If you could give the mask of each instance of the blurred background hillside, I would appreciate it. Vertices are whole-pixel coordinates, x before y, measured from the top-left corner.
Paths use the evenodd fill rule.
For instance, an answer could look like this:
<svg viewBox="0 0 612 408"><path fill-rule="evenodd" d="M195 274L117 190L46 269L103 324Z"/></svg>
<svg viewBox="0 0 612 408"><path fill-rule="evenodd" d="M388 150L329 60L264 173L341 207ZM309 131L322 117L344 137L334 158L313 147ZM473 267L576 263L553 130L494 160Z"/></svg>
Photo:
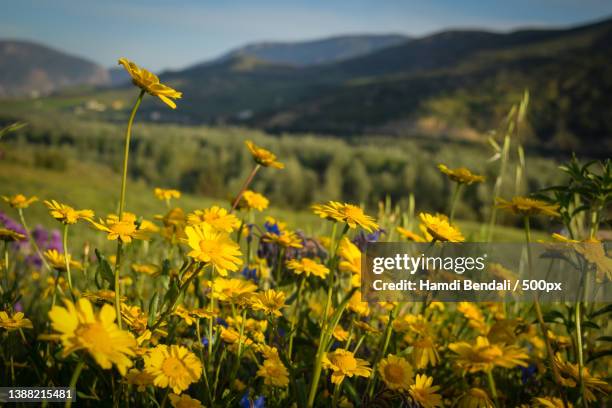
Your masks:
<svg viewBox="0 0 612 408"><path fill-rule="evenodd" d="M519 2L511 6L496 2L460 4L446 1L367 4L339 2L333 6L319 2L285 5L265 1L257 10L246 4L223 7L187 1L183 10L156 2L110 3L104 8L63 1L53 8L43 2L25 2L7 7L0 24L0 127L18 120L28 125L0 141L0 168L3 173L2 193L23 190L18 175L33 171L70 177L103 177L96 174L118 171L125 121L137 93L123 70L113 64L123 55L160 74L160 79L184 93L174 112L154 98L145 98L134 133L130 177L144 186L176 187L190 194L228 200L252 166L242 141L250 138L276 152L288 167L280 172L263 172L253 187L269 196L275 205L300 211L314 201L341 199L373 207L387 197L405 207L412 193L424 210L444 211L452 187L436 168L437 163L467 167L490 177L488 182L467 190L457 213L461 219L483 221L498 167L495 145L501 143L503 121L528 88L530 97L527 119L513 135L513 148L503 195L529 192L559 182L558 163L574 152L585 158L608 158L612 150L612 6L591 0L583 2ZM526 150L526 166L517 177L517 169L523 162L520 146ZM81 174L83 163L92 165L90 174ZM174 20L166 25L155 26L161 19Z"/></svg>

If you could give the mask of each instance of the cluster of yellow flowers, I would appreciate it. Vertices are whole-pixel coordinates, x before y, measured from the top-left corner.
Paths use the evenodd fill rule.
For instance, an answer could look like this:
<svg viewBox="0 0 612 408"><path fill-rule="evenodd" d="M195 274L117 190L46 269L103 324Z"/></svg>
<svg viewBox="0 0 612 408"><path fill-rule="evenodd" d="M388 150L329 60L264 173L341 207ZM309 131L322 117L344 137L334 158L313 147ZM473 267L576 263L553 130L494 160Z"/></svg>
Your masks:
<svg viewBox="0 0 612 408"><path fill-rule="evenodd" d="M431 408L446 406L474 408L528 404L547 407L572 406L570 400L585 404L604 401L611 388L603 377L609 376L609 365L570 362L583 347L574 340L575 332L546 324L537 303L534 317L529 304L506 308L497 303L363 303L360 292L363 243L379 240L389 233L360 206L334 201L311 206L314 214L332 223L323 225L329 236L310 236L268 216L262 226L255 221L255 213L267 210L268 198L248 188L260 168L283 169L275 154L247 140L255 167L229 207L217 205L188 212L172 204L182 196L178 190L155 188L154 196L165 203L167 212L149 220L123 210L98 219L90 208L78 210L54 200L43 201L51 216L63 227L62 248L40 250L29 231L24 233L0 226L0 238L4 243L0 304L0 362L12 379L3 376L2 385L15 386L29 376L40 386L71 384L87 400L116 405L193 407L212 406L343 406L409 406ZM417 234L398 221L391 227L405 239L417 242L463 242L467 239L453 219L454 199L449 216L422 212L412 221L419 222ZM77 228L80 221L117 244L115 255L103 256L104 248L97 249L95 258L86 250L80 258L68 243L68 228ZM174 109L181 93L159 82L155 75L122 57L120 61L141 91L155 96ZM559 216L558 206L527 197L516 197L509 201L498 199L497 206L527 219L536 215ZM439 169L460 187L486 181L466 168L453 169L441 164ZM612 269L604 248L598 252L584 248L585 259L607 274ZM21 215L37 198L18 195L1 197ZM29 265L17 246L29 239L32 254L38 253L42 264ZM499 274L513 274L498 264Z"/></svg>

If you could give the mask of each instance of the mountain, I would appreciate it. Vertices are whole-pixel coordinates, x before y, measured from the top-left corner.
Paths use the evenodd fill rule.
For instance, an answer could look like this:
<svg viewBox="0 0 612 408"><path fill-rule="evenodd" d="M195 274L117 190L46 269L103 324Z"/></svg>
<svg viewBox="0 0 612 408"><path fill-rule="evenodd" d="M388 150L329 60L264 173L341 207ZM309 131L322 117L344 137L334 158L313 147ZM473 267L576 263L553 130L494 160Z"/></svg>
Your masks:
<svg viewBox="0 0 612 408"><path fill-rule="evenodd" d="M522 132L525 143L551 149L592 151L598 154L612 151L612 123L608 119L612 106L612 19L565 29L520 30L507 33L467 30L451 30L407 41L360 56L327 64L297 66L241 54L176 72L167 73L161 77L184 91L184 98L176 112L166 113L164 120L219 123L236 122L276 132L313 132L343 136L370 134L435 137L483 141L490 129L494 129L513 103L518 101L524 90L529 88L531 96L530 114Z"/></svg>
<svg viewBox="0 0 612 408"><path fill-rule="evenodd" d="M109 83L109 74L105 69L85 59L69 55L57 50L38 44L26 41L0 40L0 97L47 94L68 86L81 85L101 85Z"/></svg>

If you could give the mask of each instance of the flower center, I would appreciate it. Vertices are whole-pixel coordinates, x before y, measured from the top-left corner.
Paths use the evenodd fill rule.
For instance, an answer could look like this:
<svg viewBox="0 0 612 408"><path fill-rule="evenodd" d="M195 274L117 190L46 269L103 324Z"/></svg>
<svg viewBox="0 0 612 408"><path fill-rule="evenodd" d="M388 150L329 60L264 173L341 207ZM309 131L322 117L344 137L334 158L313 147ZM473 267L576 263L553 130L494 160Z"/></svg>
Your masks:
<svg viewBox="0 0 612 408"><path fill-rule="evenodd" d="M184 365L183 365L182 361L174 357L169 357L162 363L162 370L165 375L170 378L176 378L180 376L184 373L185 369Z"/></svg>
<svg viewBox="0 0 612 408"><path fill-rule="evenodd" d="M106 354L113 352L112 341L107 331L102 324L96 322L94 323L81 324L77 329L75 333L80 342L88 349Z"/></svg>
<svg viewBox="0 0 612 408"><path fill-rule="evenodd" d="M351 356L349 355L336 355L333 359L334 365L339 366L342 371L347 372L353 371L357 366L356 360Z"/></svg>
<svg viewBox="0 0 612 408"><path fill-rule="evenodd" d="M402 382L405 376L404 374L404 370L399 365L393 364L387 364L389 365L385 366L384 373L385 371L385 376L389 381L394 383L398 383Z"/></svg>
<svg viewBox="0 0 612 408"><path fill-rule="evenodd" d="M111 227L111 231L112 230L119 235L131 235L135 232L136 228L136 225L132 222L128 222L122 221L115 224Z"/></svg>

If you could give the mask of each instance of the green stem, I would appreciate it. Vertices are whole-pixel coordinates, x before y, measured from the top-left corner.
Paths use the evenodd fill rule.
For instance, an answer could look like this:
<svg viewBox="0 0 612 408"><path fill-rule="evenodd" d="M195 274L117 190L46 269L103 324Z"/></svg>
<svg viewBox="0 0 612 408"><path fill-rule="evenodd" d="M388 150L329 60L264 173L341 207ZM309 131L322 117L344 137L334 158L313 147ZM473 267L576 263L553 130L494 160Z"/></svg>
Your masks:
<svg viewBox="0 0 612 408"><path fill-rule="evenodd" d="M132 125L137 111L142 101L145 91L142 89L134 105L129 118L125 136L124 156L123 163L122 179L120 197L118 215L120 220L123 213L125 201L125 195L127 180L129 153L131 134Z"/></svg>
<svg viewBox="0 0 612 408"><path fill-rule="evenodd" d="M383 357L386 353L390 340L392 332L392 324L394 320L397 315L399 308L397 304L389 314L389 318L385 330L384 337L373 365L372 371L372 375L369 377L367 390L369 395L372 396L375 387L376 381L377 368L378 364Z"/></svg>
<svg viewBox="0 0 612 408"><path fill-rule="evenodd" d="M454 190L451 201L450 213L449 217L449 221L452 225L454 218L456 204L460 195L462 188L463 184L457 183Z"/></svg>
<svg viewBox="0 0 612 408"><path fill-rule="evenodd" d="M34 249L37 254L48 271L52 270L48 263L46 259L43 255L40 249L35 240L32 236L29 228L26 222L23 214L23 210L18 208L18 213L21 222L24 228L30 244Z"/></svg>
<svg viewBox="0 0 612 408"><path fill-rule="evenodd" d="M487 378L489 387L496 407L500 407L500 405L498 399L498 395L496 386L494 378L492 373L492 369L487 372Z"/></svg>
<svg viewBox="0 0 612 408"><path fill-rule="evenodd" d="M252 181L261 166L260 164L256 164L256 165L251 172L245 181L245 182L241 188L234 201L231 208L230 213L234 211L238 205L242 196Z"/></svg>
<svg viewBox="0 0 612 408"><path fill-rule="evenodd" d="M294 316L291 325L288 352L288 359L290 360L292 359L293 341L295 336L296 330L296 325L299 319L300 314L301 298L302 290L305 278L301 276L298 286L296 305Z"/></svg>
<svg viewBox="0 0 612 408"><path fill-rule="evenodd" d="M335 385L332 400L332 407L335 408L339 405L338 404L340 393L342 383L340 383Z"/></svg>
<svg viewBox="0 0 612 408"><path fill-rule="evenodd" d="M120 273L122 249L122 242L119 237L118 242L116 256L115 260L114 277L115 306L117 318L117 323L120 329L122 329L122 324L120 300L121 293L120 286Z"/></svg>
<svg viewBox="0 0 612 408"><path fill-rule="evenodd" d="M65 264L68 284L72 299L75 300L73 289L71 272L68 248L68 224L64 224L63 231L63 247Z"/></svg>
<svg viewBox="0 0 612 408"><path fill-rule="evenodd" d="M575 308L575 322L576 328L577 350L579 370L579 376L580 390L582 398L582 404L586 407L588 407L588 402L585 396L585 386L583 378L583 369L584 365L583 348L582 336L581 319L581 304L580 300L577 300Z"/></svg>
<svg viewBox="0 0 612 408"><path fill-rule="evenodd" d="M73 400L76 396L76 386L78 379L85 364L85 360L81 360L75 369L71 378L69 388L71 389L71 393L73 393ZM66 400L65 406L66 408L70 408L72 403L72 399L67 401Z"/></svg>

